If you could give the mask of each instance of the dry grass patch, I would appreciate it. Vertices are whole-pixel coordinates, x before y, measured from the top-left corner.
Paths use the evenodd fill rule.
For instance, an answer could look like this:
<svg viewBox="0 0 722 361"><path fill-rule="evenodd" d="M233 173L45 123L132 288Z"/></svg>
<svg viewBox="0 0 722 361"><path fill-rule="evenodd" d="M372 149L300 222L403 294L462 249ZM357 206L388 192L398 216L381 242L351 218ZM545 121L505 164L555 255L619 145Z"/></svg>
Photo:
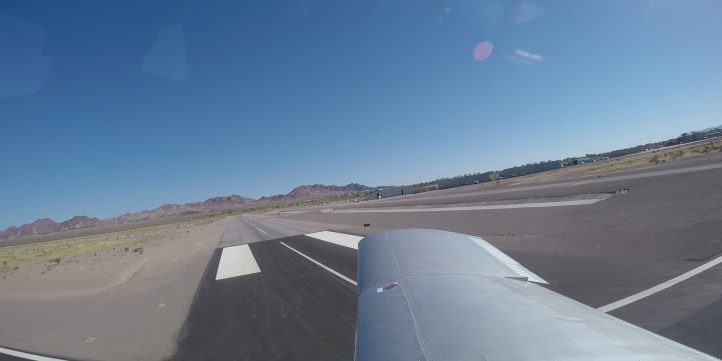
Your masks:
<svg viewBox="0 0 722 361"><path fill-rule="evenodd" d="M715 152L722 152L722 140L717 139L702 143L698 143L686 146L680 146L669 150L661 149L646 153L633 155L606 161L595 163L581 169L588 174L596 174L624 170L634 168L638 168L655 164L659 164L678 159L692 158L709 154Z"/></svg>
<svg viewBox="0 0 722 361"><path fill-rule="evenodd" d="M154 242L177 232L187 233L191 227L210 223L218 219L214 217L204 218L204 219L112 232L87 236L69 238L43 242L0 247L0 273L13 273L28 264L46 264L48 270L62 263L71 262L98 256L102 254L113 254L117 256L130 255L142 255L145 247L152 246Z"/></svg>

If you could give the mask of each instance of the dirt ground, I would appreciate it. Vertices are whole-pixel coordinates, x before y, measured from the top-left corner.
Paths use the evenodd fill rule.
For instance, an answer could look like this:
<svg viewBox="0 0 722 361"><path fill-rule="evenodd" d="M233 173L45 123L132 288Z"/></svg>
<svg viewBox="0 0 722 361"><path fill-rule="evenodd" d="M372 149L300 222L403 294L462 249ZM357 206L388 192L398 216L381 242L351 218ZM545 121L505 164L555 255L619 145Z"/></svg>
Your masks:
<svg viewBox="0 0 722 361"><path fill-rule="evenodd" d="M226 219L205 219L39 243L0 247L0 326L0 345L33 352L77 359L108 360L161 360L173 355L179 333L209 258L226 228Z"/></svg>

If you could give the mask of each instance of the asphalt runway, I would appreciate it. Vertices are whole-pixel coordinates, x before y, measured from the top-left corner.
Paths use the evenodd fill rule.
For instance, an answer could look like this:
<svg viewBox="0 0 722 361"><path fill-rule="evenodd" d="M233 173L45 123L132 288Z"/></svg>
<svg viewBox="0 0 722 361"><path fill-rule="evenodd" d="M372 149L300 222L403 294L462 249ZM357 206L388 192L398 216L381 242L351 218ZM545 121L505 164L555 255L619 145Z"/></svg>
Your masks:
<svg viewBox="0 0 722 361"><path fill-rule="evenodd" d="M173 360L349 360L353 358L356 314L356 286L337 276L298 254L299 252L329 267L352 280L356 279L357 250L348 248L301 235L258 242L258 238L271 238L272 231L240 220L230 226L223 243L226 248L252 241L248 246L261 272L217 280L216 276L221 262L221 247L217 250L209 263L183 330L177 355ZM257 235L249 235L255 230Z"/></svg>
<svg viewBox="0 0 722 361"><path fill-rule="evenodd" d="M489 240L522 264L550 282L549 288L593 307L600 307L667 281L716 257L721 250L713 235L722 235L719 219L722 212L718 187L722 169L713 167L706 170L630 178L584 185L583 192L592 193L623 187L629 191L596 203L544 208L477 210L451 212L360 214L321 211L269 217L241 217L230 225L220 245L228 247L248 242L262 272L229 280L214 281L220 256L220 249L210 263L187 323L176 360L198 359L351 359L353 351L353 329L355 314L355 290L353 285L296 253L301 253L352 280L356 279L357 251L302 235L272 239L287 235L353 227L366 234L389 228L412 227L439 228L477 235ZM611 311L613 315L715 356L722 357L722 266L715 266L693 277L643 299ZM531 198L548 198L550 190L568 193L573 186L540 188ZM362 229L362 223L372 223L372 227ZM666 238L660 233L677 232Z"/></svg>
<svg viewBox="0 0 722 361"><path fill-rule="evenodd" d="M717 257L722 250L722 157L709 157L646 169L625 171L602 177L583 177L531 184L526 183L489 189L474 186L341 207L347 214L323 208L271 215L239 217L229 225L204 275L182 334L175 360L347 360L353 357L356 302L355 289L357 250L303 235L324 230L354 230L360 236L387 229L414 227L444 229L483 237L528 268L550 282L549 288L593 307L602 307L639 292L664 283ZM722 266L715 266L659 292L611 311L613 315L715 356L722 356ZM435 212L353 213L354 209L386 209L402 207L437 207L510 202L516 204L564 201L580 195L606 195L597 202L570 203L555 207L467 209ZM246 243L258 266L258 272L220 280L216 279L224 248L232 248Z"/></svg>
<svg viewBox="0 0 722 361"><path fill-rule="evenodd" d="M641 170L628 171L602 178L568 179L537 185L502 186L491 191L474 186L444 191L456 196L446 199L436 192L356 205L363 209L399 207L439 207L492 202L552 202L558 197L601 194L611 195L594 203L572 203L553 207L474 209L435 212L345 213L319 209L294 213L238 216L230 222L206 268L182 332L174 360L352 360L355 335L357 250L305 235L327 230L362 236L387 229L413 227L442 229L480 236L549 282L548 288L593 307L603 307L674 279L720 257L722 244L722 160L716 157ZM658 292L610 311L617 317L717 357L722 357L722 265L716 265ZM244 250L236 255L255 267L225 269L224 255L231 250ZM217 279L221 273L230 277Z"/></svg>
<svg viewBox="0 0 722 361"><path fill-rule="evenodd" d="M611 194L610 198L595 203L560 207L476 210L441 212L345 213L328 210L278 215L266 221L284 220L301 224L325 225L329 228L360 228L367 223L366 233L395 228L434 228L481 236L550 283L549 288L593 307L601 307L663 283L718 257L722 251L722 157L715 155L698 159L676 162L646 169L620 172L600 178L592 177L566 179L540 184L523 184L487 189L479 185L368 202L339 208L345 211L407 207L411 208L507 201L520 202L553 201L555 197L567 197L585 194ZM615 316L715 356L722 356L722 266L718 265L682 282L610 312Z"/></svg>

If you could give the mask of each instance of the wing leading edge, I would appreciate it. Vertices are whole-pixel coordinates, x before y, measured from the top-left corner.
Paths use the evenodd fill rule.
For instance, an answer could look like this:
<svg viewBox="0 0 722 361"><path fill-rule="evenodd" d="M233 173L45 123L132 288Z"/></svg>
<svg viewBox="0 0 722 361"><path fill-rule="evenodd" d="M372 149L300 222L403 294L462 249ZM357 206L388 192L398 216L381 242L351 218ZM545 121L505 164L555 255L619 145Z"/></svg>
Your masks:
<svg viewBox="0 0 722 361"><path fill-rule="evenodd" d="M718 360L707 355L625 322L565 297L536 284L545 281L479 238L451 232L419 229L404 229L385 232L364 238L359 244L358 314L355 361L384 360Z"/></svg>

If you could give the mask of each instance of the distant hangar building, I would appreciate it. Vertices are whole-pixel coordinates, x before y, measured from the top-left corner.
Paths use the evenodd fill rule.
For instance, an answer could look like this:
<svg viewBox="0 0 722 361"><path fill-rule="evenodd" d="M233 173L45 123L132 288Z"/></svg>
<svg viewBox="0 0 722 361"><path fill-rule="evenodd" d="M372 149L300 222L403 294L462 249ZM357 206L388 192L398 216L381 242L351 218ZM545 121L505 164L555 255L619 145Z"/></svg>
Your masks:
<svg viewBox="0 0 722 361"><path fill-rule="evenodd" d="M393 188L381 189L375 190L369 193L366 200L380 199L410 194L414 194L416 192L414 187L395 187Z"/></svg>

